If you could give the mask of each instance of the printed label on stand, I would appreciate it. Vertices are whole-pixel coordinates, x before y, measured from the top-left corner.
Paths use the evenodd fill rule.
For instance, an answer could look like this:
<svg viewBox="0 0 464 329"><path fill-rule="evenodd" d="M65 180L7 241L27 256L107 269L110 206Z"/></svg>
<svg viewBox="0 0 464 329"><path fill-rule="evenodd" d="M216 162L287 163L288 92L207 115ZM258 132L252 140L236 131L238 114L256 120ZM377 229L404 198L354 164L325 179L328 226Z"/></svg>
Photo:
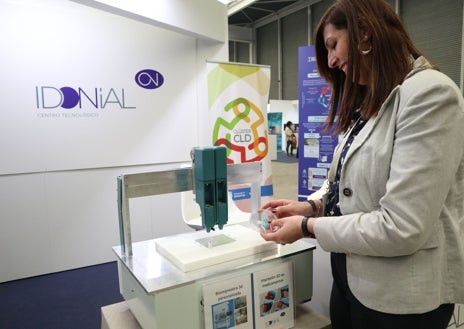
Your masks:
<svg viewBox="0 0 464 329"><path fill-rule="evenodd" d="M229 328L242 329L253 329L253 324L252 297L251 276L248 274L203 286L203 297L205 321L205 329L225 329Z"/></svg>
<svg viewBox="0 0 464 329"><path fill-rule="evenodd" d="M274 267L252 273L253 274L255 325L255 329L274 328L285 329L294 327L294 312L293 289L293 262L286 262Z"/></svg>

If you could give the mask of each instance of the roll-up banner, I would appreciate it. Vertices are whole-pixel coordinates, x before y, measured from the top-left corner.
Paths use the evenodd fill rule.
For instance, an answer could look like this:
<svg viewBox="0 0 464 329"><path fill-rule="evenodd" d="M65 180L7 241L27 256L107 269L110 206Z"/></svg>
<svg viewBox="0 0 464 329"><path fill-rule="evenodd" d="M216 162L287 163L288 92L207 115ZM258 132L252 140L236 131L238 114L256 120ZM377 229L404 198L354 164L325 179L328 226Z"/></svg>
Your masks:
<svg viewBox="0 0 464 329"><path fill-rule="evenodd" d="M207 62L208 97L208 108L211 115L207 115L208 124L211 128L212 133L210 137L211 144L217 146L224 145L227 149L227 164L233 164L259 161L263 164L262 171L261 197L265 199L273 196L271 165L269 157L267 107L270 84L270 67L233 63ZM250 211L250 186L248 184L228 187L232 194L232 198L240 209L244 211Z"/></svg>

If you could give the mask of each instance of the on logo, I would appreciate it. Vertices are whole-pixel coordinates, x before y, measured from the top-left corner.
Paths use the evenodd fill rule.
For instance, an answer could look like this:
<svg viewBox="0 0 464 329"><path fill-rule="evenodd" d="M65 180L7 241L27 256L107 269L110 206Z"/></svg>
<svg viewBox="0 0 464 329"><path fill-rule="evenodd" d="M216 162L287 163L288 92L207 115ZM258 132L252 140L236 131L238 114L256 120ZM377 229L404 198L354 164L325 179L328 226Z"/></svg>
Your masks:
<svg viewBox="0 0 464 329"><path fill-rule="evenodd" d="M164 78L160 72L150 69L145 69L140 71L135 75L135 80L138 85L143 88L148 89L155 89L161 87L161 86L164 82Z"/></svg>

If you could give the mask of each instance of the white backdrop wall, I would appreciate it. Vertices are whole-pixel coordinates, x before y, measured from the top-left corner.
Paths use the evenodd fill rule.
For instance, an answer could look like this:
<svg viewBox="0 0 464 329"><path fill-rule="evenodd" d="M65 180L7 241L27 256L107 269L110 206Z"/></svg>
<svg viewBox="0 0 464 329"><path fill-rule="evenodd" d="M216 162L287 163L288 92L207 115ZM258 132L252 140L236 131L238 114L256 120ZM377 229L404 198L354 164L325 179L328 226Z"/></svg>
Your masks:
<svg viewBox="0 0 464 329"><path fill-rule="evenodd" d="M195 39L70 2L48 0L40 3L23 1L19 6L14 1L3 6L0 16L3 31L13 31L2 36L2 59L0 63L2 88L2 117L0 129L10 142L1 144L0 149L3 159L0 163L0 173L4 174L170 162L182 160L189 151L189 145L181 142L175 149L168 141L175 128L187 136L195 136L197 115L196 102L196 56L185 56L196 52ZM138 72L147 69L156 70L165 80L157 89L147 89L139 86L136 82ZM74 104L79 101L73 108L66 108L66 103ZM81 97L77 99L75 92L82 92ZM182 112L183 120L179 120L178 111ZM63 88L70 88L67 93ZM148 77L143 74L140 79Z"/></svg>
<svg viewBox="0 0 464 329"><path fill-rule="evenodd" d="M229 39L225 31L227 28L227 17L223 14L226 10L224 5L220 1L202 0L189 1L181 0L159 0L155 1L151 0L70 0L81 3L141 21L149 23L162 28L198 38L225 42ZM208 11L210 15L205 16Z"/></svg>
<svg viewBox="0 0 464 329"><path fill-rule="evenodd" d="M206 60L227 60L227 45L207 36L203 39L172 28L168 30L155 25L100 10L74 2L58 0L0 0L0 30L9 32L0 34L1 59L0 142L0 210L0 282L115 260L110 247L119 244L117 211L116 178L122 173L172 169L189 160L190 148L204 143L200 138L201 118L206 108ZM174 194L157 197L137 199L131 202L132 238L137 241L188 230L182 222L179 208L180 196ZM198 13L189 13L208 19L205 15L222 16L221 24L216 30L226 31L226 8L215 6L215 14L199 6ZM150 75L159 88L147 89L139 83ZM170 1L162 1L168 7ZM179 1L174 1L179 9Z"/></svg>

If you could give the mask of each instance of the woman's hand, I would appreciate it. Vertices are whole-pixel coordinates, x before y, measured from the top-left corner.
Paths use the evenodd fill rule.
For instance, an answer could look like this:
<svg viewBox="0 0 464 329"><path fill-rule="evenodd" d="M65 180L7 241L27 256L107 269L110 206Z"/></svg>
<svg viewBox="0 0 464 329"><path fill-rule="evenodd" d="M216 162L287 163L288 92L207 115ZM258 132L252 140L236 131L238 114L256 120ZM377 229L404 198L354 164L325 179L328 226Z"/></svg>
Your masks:
<svg viewBox="0 0 464 329"><path fill-rule="evenodd" d="M302 220L302 216L298 215L299 216L293 216L273 219L270 224L270 229L266 231L261 230L260 233L264 240L269 241L273 241L280 244L289 244L294 242L299 239L303 238L303 233L301 227Z"/></svg>
<svg viewBox="0 0 464 329"><path fill-rule="evenodd" d="M283 199L279 199L277 200L273 200L266 203L260 209L271 209L279 219L280 218L287 217L296 215L305 216L312 216L314 215L310 204L305 201L302 202L298 201Z"/></svg>

